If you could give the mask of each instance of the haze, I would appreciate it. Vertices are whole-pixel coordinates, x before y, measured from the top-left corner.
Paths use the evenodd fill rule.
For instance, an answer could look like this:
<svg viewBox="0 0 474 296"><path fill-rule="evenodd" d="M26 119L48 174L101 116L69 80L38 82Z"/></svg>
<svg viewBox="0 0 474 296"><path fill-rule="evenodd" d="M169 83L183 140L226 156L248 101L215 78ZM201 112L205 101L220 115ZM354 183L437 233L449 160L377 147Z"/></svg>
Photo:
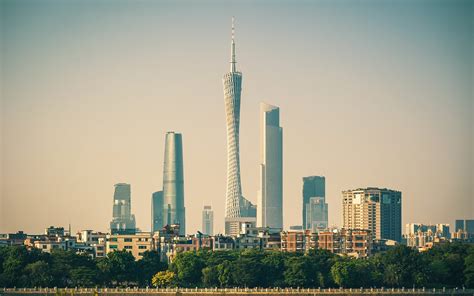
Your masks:
<svg viewBox="0 0 474 296"><path fill-rule="evenodd" d="M106 231L112 215L113 185L122 181L132 185L132 210L142 231L150 229L151 193L161 190L165 131L175 131L183 133L186 217L189 234L201 228L201 207L211 204L215 212L215 232L223 232L226 179L226 134L222 77L229 67L231 15L236 17L237 68L243 73L243 85L240 135L243 195L255 203L258 188L259 140L259 102L263 101L280 107L284 152L284 227L301 223L302 176L325 175L330 225L341 225L341 191L368 186L385 187L403 191L403 223L453 223L455 218L473 218L474 206L473 35L473 1L467 1L133 1L24 1L2 0L1 5L1 164L0 232L24 231L37 234L50 225Z"/></svg>

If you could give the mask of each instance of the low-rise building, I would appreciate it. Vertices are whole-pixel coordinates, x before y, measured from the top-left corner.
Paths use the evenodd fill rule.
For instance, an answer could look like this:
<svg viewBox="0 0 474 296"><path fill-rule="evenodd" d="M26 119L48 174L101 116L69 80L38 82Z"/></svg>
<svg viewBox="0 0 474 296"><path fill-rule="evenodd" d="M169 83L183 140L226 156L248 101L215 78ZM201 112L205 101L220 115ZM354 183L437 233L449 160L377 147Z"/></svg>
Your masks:
<svg viewBox="0 0 474 296"><path fill-rule="evenodd" d="M149 232L138 232L134 234L108 234L106 237L106 244L105 249L106 253L121 250L125 250L129 252L138 260L142 258L144 252L154 250L153 235Z"/></svg>

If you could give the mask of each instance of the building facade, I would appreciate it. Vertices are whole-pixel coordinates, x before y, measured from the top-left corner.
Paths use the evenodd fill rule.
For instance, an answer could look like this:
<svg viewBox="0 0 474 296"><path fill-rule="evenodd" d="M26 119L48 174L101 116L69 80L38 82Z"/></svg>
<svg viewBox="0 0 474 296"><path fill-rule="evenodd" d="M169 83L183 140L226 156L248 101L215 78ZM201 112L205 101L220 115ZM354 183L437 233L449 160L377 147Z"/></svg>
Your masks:
<svg viewBox="0 0 474 296"><path fill-rule="evenodd" d="M167 132L165 140L164 170L163 173L163 211L162 215L163 221L163 225L180 224L180 234L182 235L186 234L185 223L184 188L183 150L182 135L174 132Z"/></svg>
<svg viewBox="0 0 474 296"><path fill-rule="evenodd" d="M283 199L283 165L282 128L280 127L279 108L265 103L260 103L260 157L261 161L260 166L260 189L258 193L257 212L257 226L283 229L283 211L282 207Z"/></svg>
<svg viewBox="0 0 474 296"><path fill-rule="evenodd" d="M302 217L302 221L303 229L311 229L313 224L313 218L314 218L314 221L325 221L327 226L327 214L325 218L319 215L315 217L309 217L308 218L308 213L312 213L307 208L311 206L310 199L314 197L318 197L323 201L319 204L326 207L321 213L322 215L325 211L327 213L327 205L325 202L325 177L321 176L310 176L306 177L303 177L303 190L302 194L303 196Z"/></svg>
<svg viewBox="0 0 474 296"><path fill-rule="evenodd" d="M110 234L106 236L106 253L108 253L116 251L120 251L124 250L130 252L135 258L136 261L142 259L144 252L153 250L154 246L152 234L149 232L138 232L134 234Z"/></svg>
<svg viewBox="0 0 474 296"><path fill-rule="evenodd" d="M204 206L204 208L202 212L202 233L206 235L212 236L213 234L213 219L214 221L213 212L211 206Z"/></svg>
<svg viewBox="0 0 474 296"><path fill-rule="evenodd" d="M343 228L350 229L368 229L372 234L374 239L387 239L401 242L401 192L389 189L371 188L363 188L365 189L348 190L342 192L343 198Z"/></svg>
<svg viewBox="0 0 474 296"><path fill-rule="evenodd" d="M326 202L324 197L311 197L308 202L306 206L306 228L313 232L317 232L319 230L323 230L328 228L328 206Z"/></svg>
<svg viewBox="0 0 474 296"><path fill-rule="evenodd" d="M131 188L130 184L123 183L115 184L114 194L113 201L114 199L113 210L113 218L110 224L110 229L112 234L132 234L136 232L136 227L135 216L131 214Z"/></svg>
<svg viewBox="0 0 474 296"><path fill-rule="evenodd" d="M230 72L226 73L223 78L225 104L227 133L227 179L226 200L225 223L225 233L231 235L237 234L244 217L249 217L243 222L256 220L256 210L255 206L243 197L242 192L240 169L239 137L240 121L241 90L242 86L242 73L236 70L235 44L234 39L234 25L232 19L232 34L231 49Z"/></svg>
<svg viewBox="0 0 474 296"><path fill-rule="evenodd" d="M152 233L153 233L160 230L164 225L163 216L163 191L157 191L152 194L151 213L151 229Z"/></svg>

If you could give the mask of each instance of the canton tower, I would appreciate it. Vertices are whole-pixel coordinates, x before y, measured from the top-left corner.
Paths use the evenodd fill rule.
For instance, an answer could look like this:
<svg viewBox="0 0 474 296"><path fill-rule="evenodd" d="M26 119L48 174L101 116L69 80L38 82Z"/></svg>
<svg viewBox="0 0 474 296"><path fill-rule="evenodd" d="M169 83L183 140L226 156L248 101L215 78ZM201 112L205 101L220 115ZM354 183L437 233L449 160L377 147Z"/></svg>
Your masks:
<svg viewBox="0 0 474 296"><path fill-rule="evenodd" d="M245 222L251 222L255 221L256 209L251 203L242 196L242 190L240 173L239 140L240 112L242 73L236 70L235 46L234 37L234 18L232 18L232 34L231 49L230 72L226 73L223 78L227 132L227 180L226 201L225 224L225 233L231 235L238 234L240 227L240 223ZM246 217L253 217L253 219L246 219Z"/></svg>

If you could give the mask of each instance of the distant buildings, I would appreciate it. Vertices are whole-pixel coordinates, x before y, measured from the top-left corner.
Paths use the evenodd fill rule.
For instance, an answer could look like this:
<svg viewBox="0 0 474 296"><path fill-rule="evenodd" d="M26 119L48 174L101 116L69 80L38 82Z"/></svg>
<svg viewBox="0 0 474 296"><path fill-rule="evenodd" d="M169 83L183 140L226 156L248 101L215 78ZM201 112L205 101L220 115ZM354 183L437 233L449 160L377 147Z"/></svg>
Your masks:
<svg viewBox="0 0 474 296"><path fill-rule="evenodd" d="M325 201L325 177L321 176L311 176L303 178L303 189L302 196L303 194L302 221L303 229L327 228L328 222L328 207ZM312 200L310 199L315 198Z"/></svg>
<svg viewBox="0 0 474 296"><path fill-rule="evenodd" d="M282 129L279 121L279 108L265 103L260 103L260 162L260 189L258 193L257 212L257 226L283 229L283 184L283 162Z"/></svg>
<svg viewBox="0 0 474 296"><path fill-rule="evenodd" d="M315 233L319 230L323 230L328 228L328 206L326 202L324 197L311 197L306 205L306 227Z"/></svg>
<svg viewBox="0 0 474 296"><path fill-rule="evenodd" d="M213 234L213 226L214 216L213 218L214 213L210 206L204 206L204 208L202 212L202 233L206 235L212 236Z"/></svg>
<svg viewBox="0 0 474 296"><path fill-rule="evenodd" d="M404 238L406 241L407 246L418 248L426 248L430 244L447 241L450 239L450 235L449 224L431 224L409 223L411 224L406 224L406 228Z"/></svg>
<svg viewBox="0 0 474 296"><path fill-rule="evenodd" d="M180 234L184 235L186 232L184 197L184 183L183 160L183 152L182 135L174 132L169 132L166 134L164 164L163 179L163 225L180 224Z"/></svg>
<svg viewBox="0 0 474 296"><path fill-rule="evenodd" d="M110 229L112 234L132 234L136 232L136 227L135 216L131 214L131 191L130 184L120 183L115 184L115 188L113 200L114 200L113 207L113 218L110 224Z"/></svg>
<svg viewBox="0 0 474 296"><path fill-rule="evenodd" d="M240 169L239 137L240 121L240 106L241 96L242 74L236 70L235 46L234 37L232 33L231 51L230 72L226 73L223 78L227 132L227 179L226 200L225 223L225 233L229 235L237 235L242 223L251 222L256 223L256 207L249 201L243 197L242 192ZM232 32L234 32L234 27L232 23Z"/></svg>
<svg viewBox="0 0 474 296"><path fill-rule="evenodd" d="M455 231L452 235L453 239L460 240L467 240L473 242L474 242L474 219L469 219L467 220L456 220L455 223Z"/></svg>
<svg viewBox="0 0 474 296"><path fill-rule="evenodd" d="M151 232L153 233L159 230L164 226L163 211L163 204L164 206L163 197L163 191L157 191L152 194L151 213Z"/></svg>
<svg viewBox="0 0 474 296"><path fill-rule="evenodd" d="M369 188L360 189L343 191L343 228L350 229L366 229L370 231L375 239L387 239L401 242L401 192L389 189Z"/></svg>

